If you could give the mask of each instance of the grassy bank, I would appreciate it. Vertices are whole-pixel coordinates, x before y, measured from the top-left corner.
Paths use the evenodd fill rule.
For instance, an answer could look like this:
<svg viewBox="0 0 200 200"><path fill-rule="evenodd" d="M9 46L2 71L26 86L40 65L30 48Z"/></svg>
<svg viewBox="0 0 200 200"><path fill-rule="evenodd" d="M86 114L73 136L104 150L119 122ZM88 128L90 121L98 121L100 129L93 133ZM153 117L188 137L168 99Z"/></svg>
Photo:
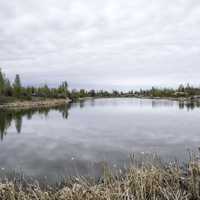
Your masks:
<svg viewBox="0 0 200 200"><path fill-rule="evenodd" d="M25 100L23 99L19 100L13 99L4 103L0 105L0 110L3 109L23 109L40 108L44 108L56 106L63 105L70 102L70 99L58 99L38 98L34 98L36 99L29 100Z"/></svg>
<svg viewBox="0 0 200 200"><path fill-rule="evenodd" d="M200 199L200 162L196 159L194 159L185 165L185 167L180 167L177 162L164 164L155 161L144 164L136 164L133 162L127 170L122 172L120 169L118 172L113 173L112 170L106 169L102 177L98 182L83 178L75 178L71 181L67 180L61 184L54 187L50 187L46 186L45 189L41 189L38 184L24 184L17 181L11 182L7 181L0 183L0 199L5 200L12 200L16 199L21 200L151 200L193 200Z"/></svg>

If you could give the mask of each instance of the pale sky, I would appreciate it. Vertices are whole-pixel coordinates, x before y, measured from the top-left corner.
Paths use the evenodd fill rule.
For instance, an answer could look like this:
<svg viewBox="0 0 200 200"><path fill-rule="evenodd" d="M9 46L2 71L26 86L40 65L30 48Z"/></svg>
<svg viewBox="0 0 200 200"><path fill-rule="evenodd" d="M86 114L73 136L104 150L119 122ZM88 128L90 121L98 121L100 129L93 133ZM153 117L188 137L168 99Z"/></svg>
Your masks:
<svg viewBox="0 0 200 200"><path fill-rule="evenodd" d="M56 85L62 81L67 80L71 87L84 88L103 88L107 89L114 88L127 89L151 86L175 86L181 83L189 83L200 85L200 0L9 0L0 0L0 66L5 73L12 79L17 72L21 75L24 84L38 84L47 83L51 85Z"/></svg>

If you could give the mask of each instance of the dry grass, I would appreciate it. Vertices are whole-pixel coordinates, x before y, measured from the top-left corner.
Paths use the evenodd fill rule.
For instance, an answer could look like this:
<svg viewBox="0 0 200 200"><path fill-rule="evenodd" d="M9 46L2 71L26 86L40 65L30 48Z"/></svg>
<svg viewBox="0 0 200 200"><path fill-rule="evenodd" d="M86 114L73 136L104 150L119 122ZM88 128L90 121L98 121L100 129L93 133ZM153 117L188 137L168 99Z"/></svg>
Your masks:
<svg viewBox="0 0 200 200"><path fill-rule="evenodd" d="M46 189L41 189L38 184L28 184L24 187L22 184L5 181L7 182L0 184L0 199L3 200L76 200L152 200L193 200L200 199L200 163L198 159L194 158L190 161L188 163L184 168L179 166L177 162L165 164L164 165L158 162L159 161L148 162L144 164L137 164L132 156L132 163L128 169L124 172L120 171L113 173L112 170L106 169L102 177L98 183L85 178L77 178L73 181L64 183L58 187L46 187Z"/></svg>

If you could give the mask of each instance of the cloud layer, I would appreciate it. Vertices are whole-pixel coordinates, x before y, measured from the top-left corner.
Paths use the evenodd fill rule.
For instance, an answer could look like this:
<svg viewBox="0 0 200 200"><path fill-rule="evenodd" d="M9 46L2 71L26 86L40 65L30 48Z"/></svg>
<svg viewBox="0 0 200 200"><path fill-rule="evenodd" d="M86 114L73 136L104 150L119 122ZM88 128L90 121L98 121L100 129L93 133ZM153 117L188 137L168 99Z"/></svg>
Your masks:
<svg viewBox="0 0 200 200"><path fill-rule="evenodd" d="M47 83L55 85L63 80L67 79L72 87L95 88L122 88L124 89L144 87L154 85L166 85L173 86L183 82L184 83L188 82L196 84L200 84L199 78L200 70L200 4L199 0L92 0L39 0L18 0L12 1L0 0L0 66L11 78L16 73L20 73L24 80L24 84L36 84Z"/></svg>

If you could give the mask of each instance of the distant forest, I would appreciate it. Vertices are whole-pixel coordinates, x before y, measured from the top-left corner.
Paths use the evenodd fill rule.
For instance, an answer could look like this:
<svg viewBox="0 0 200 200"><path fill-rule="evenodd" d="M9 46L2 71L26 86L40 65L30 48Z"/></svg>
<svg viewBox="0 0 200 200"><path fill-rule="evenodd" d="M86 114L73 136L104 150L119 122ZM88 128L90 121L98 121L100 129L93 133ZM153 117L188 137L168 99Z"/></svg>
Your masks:
<svg viewBox="0 0 200 200"><path fill-rule="evenodd" d="M200 87L194 87L188 84L185 87L182 83L177 89L169 88L160 88L152 87L151 89L136 91L133 90L126 92L114 90L113 91L97 90L87 90L83 89L77 90L75 89L69 90L67 81L62 82L57 88L51 88L46 84L40 87L28 86L26 87L22 85L20 75L18 74L16 75L13 84L0 69L0 103L8 100L9 99L14 100L13 99L21 99L30 100L37 97L44 98L69 98L73 100L86 97L162 97L169 97L178 98L182 97L185 98L199 96L200 94Z"/></svg>
<svg viewBox="0 0 200 200"><path fill-rule="evenodd" d="M21 82L21 79L19 74L16 75L13 83L8 79L4 73L3 74L0 68L0 96L2 101L3 97L12 97L22 99L31 100L33 96L34 97L56 98L64 98L68 96L69 96L68 85L66 81L65 81L57 88L49 88L47 84L42 85L44 86L38 87L31 86L24 87Z"/></svg>

